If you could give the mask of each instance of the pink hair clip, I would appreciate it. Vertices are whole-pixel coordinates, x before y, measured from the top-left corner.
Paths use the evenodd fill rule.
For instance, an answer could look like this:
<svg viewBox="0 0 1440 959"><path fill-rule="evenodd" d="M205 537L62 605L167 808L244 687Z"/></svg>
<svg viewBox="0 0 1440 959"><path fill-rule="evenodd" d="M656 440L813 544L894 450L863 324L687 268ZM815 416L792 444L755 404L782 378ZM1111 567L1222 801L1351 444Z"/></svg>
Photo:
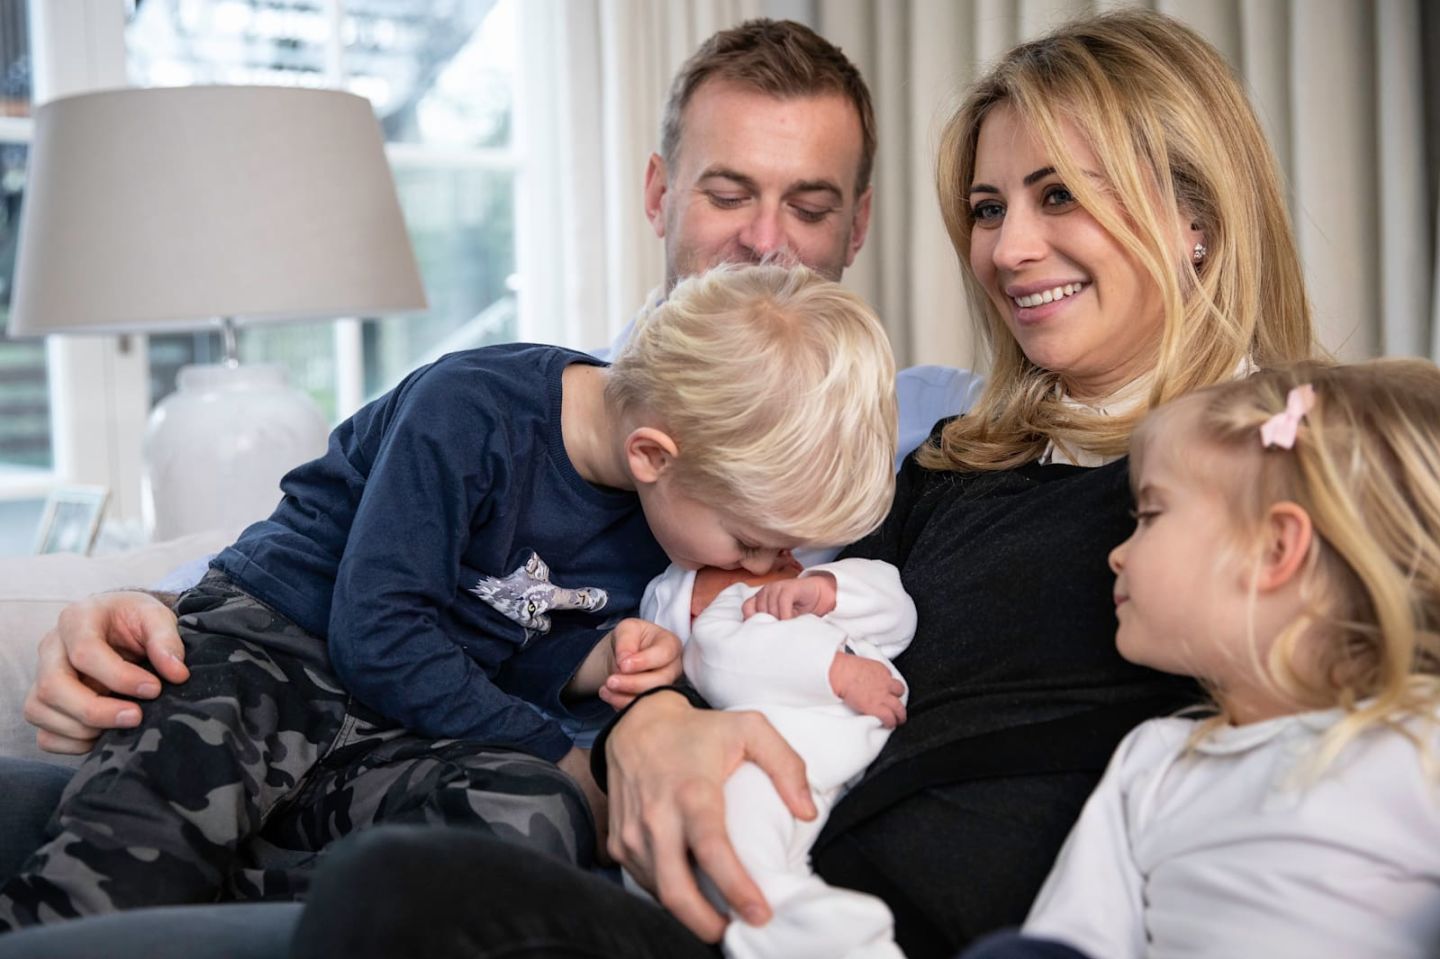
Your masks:
<svg viewBox="0 0 1440 959"><path fill-rule="evenodd" d="M1293 448L1301 419L1312 410L1315 402L1315 392L1312 385L1306 384L1291 389L1287 396L1285 409L1266 420L1260 427L1261 441L1264 448L1276 447L1289 450Z"/></svg>

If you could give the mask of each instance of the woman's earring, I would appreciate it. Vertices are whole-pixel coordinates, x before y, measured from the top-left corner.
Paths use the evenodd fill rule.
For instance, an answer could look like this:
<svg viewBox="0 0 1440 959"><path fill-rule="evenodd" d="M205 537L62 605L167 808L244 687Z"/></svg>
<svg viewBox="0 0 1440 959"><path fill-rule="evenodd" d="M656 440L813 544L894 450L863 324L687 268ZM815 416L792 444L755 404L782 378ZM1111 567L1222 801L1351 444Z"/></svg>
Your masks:
<svg viewBox="0 0 1440 959"><path fill-rule="evenodd" d="M1192 259L1195 265L1199 265L1205 261L1208 251L1205 245L1197 242L1193 248Z"/></svg>

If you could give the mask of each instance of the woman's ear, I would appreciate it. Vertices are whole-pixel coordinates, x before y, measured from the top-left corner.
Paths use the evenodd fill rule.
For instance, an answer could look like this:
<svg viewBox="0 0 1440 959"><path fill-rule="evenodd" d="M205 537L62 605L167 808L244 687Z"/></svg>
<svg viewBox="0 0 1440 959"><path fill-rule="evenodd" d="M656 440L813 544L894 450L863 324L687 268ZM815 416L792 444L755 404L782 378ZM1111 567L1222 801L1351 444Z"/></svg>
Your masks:
<svg viewBox="0 0 1440 959"><path fill-rule="evenodd" d="M1256 584L1259 591L1266 592L1284 587L1295 579L1308 557L1313 541L1313 526L1307 511L1295 502L1285 501L1270 506L1263 524L1263 550Z"/></svg>
<svg viewBox="0 0 1440 959"><path fill-rule="evenodd" d="M1186 228L1182 232L1184 239L1183 244L1184 254L1197 269L1204 261L1208 254L1208 245L1207 234L1198 218L1191 216L1186 219Z"/></svg>
<svg viewBox="0 0 1440 959"><path fill-rule="evenodd" d="M632 431L627 437L624 444L626 460L633 479L638 483L650 484L656 482L661 474L670 467L678 455L678 449L672 438L666 433L653 427L641 427Z"/></svg>

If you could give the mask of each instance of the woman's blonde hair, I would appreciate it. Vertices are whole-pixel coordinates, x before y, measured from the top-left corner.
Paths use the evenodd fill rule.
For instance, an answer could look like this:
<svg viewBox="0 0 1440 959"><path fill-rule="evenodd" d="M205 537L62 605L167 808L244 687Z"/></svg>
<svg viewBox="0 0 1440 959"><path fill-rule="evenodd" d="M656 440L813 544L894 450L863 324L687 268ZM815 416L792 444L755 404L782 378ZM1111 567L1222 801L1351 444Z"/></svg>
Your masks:
<svg viewBox="0 0 1440 959"><path fill-rule="evenodd" d="M730 265L681 281L665 301L640 322L610 372L605 396L618 415L658 425L678 444L673 477L686 494L727 510L764 529L811 544L848 544L876 528L888 510L893 496L897 427L893 354L880 321L859 296L803 267Z"/></svg>
<svg viewBox="0 0 1440 959"><path fill-rule="evenodd" d="M1264 521L1271 506L1288 500L1310 515L1314 535L1301 572L1305 611L1276 637L1269 651L1254 660L1277 698L1310 709L1341 707L1350 712L1323 746L1318 762L1321 768L1366 727L1432 716L1440 701L1440 368L1425 360L1388 359L1346 366L1300 363L1203 390L1156 409L1136 430L1132 446L1133 476L1159 443L1196 450L1187 463L1225 492L1240 550L1254 557L1265 547ZM1302 420L1292 449L1262 446L1260 425L1285 408L1291 390L1306 383L1314 389L1315 403Z"/></svg>
<svg viewBox="0 0 1440 959"><path fill-rule="evenodd" d="M922 450L923 465L943 469L1004 469L1034 460L1049 442L1111 455L1121 454L1143 409L1109 418L1063 405L1058 374L1029 362L969 267L973 224L969 200L981 127L995 107L1007 104L1044 145L1061 179L1083 206L1147 272L1161 293L1165 320L1149 394L1151 405L1233 376L1246 357L1261 367L1310 357L1314 348L1309 305L1275 162L1250 103L1219 53L1196 33L1165 15L1129 10L1080 20L1012 50L976 84L943 130L936 179L944 221L959 259L979 332L992 353L992 374L974 410L948 425L939 444ZM1208 254L1198 269L1188 258L1176 263L1174 226L1177 209L1203 229ZM1081 170L1070 153L1067 137L1073 131L1093 150L1099 170Z"/></svg>

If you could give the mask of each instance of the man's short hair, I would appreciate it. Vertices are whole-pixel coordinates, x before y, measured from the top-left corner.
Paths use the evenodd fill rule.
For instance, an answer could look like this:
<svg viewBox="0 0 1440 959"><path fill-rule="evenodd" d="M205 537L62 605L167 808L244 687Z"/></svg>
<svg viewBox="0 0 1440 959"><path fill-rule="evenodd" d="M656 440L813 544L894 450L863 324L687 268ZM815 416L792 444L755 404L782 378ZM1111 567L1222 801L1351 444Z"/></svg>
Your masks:
<svg viewBox="0 0 1440 959"><path fill-rule="evenodd" d="M635 425L653 425L668 432L678 447L673 479L688 495L772 532L812 545L849 544L879 526L893 498L897 425L893 354L878 318L860 296L802 266L724 265L680 282L666 301L640 320L610 372L605 395L612 412Z"/></svg>
<svg viewBox="0 0 1440 959"><path fill-rule="evenodd" d="M800 23L760 18L711 35L683 65L672 83L662 120L661 155L670 171L674 169L681 142L683 112L698 88L708 80L725 81L782 99L836 93L848 98L858 113L862 135L862 150L856 185L857 196L869 186L876 147L876 126L870 93L859 71L838 47Z"/></svg>

